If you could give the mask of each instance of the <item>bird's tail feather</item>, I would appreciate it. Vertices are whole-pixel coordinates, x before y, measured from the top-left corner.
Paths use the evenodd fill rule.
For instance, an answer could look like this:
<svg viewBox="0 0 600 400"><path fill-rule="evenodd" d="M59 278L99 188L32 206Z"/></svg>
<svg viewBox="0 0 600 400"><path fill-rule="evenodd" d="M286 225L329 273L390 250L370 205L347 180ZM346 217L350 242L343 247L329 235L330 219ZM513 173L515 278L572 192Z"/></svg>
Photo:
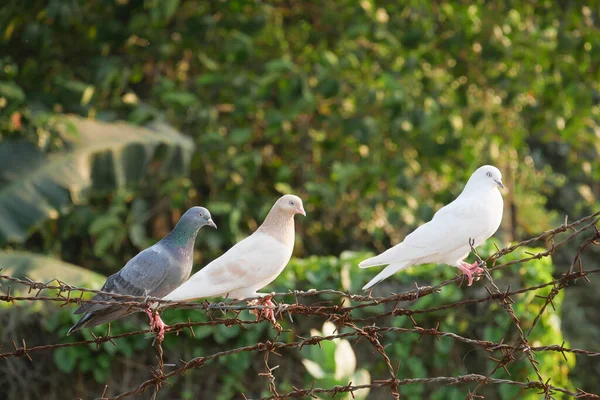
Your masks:
<svg viewBox="0 0 600 400"><path fill-rule="evenodd" d="M375 285L394 274L395 273L407 268L412 265L409 261L401 263L393 264L389 265L385 268L368 283L361 289L365 290L365 291L371 288Z"/></svg>
<svg viewBox="0 0 600 400"><path fill-rule="evenodd" d="M381 261L380 256L381 258L381 253L380 255L369 258L365 260L364 260L358 264L359 268L366 268L387 264L390 262Z"/></svg>
<svg viewBox="0 0 600 400"><path fill-rule="evenodd" d="M140 310L128 309L112 306L106 309L98 311L86 313L73 327L71 327L67 333L67 336L76 331L84 327L88 328L93 327L99 325L103 323L110 322L121 318Z"/></svg>
<svg viewBox="0 0 600 400"><path fill-rule="evenodd" d="M68 336L72 333L84 327L85 323L89 321L93 317L93 313L89 312L90 313L87 313L81 318L68 330L67 335Z"/></svg>
<svg viewBox="0 0 600 400"><path fill-rule="evenodd" d="M410 260L406 260L407 254L404 253L404 241L378 255L367 259L359 263L359 268L365 268L382 265L398 263L403 263Z"/></svg>

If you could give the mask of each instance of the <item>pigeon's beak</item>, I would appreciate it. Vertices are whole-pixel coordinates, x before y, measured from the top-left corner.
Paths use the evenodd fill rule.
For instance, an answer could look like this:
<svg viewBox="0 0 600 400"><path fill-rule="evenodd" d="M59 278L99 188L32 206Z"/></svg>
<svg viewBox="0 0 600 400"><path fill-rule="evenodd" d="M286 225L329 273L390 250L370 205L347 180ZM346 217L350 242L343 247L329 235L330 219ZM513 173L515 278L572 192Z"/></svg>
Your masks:
<svg viewBox="0 0 600 400"><path fill-rule="evenodd" d="M504 189L505 187L502 182L503 181L495 180L496 183L498 187L501 187L499 188Z"/></svg>
<svg viewBox="0 0 600 400"><path fill-rule="evenodd" d="M215 229L217 229L217 226L215 222L211 219L210 218L207 222L207 225Z"/></svg>
<svg viewBox="0 0 600 400"><path fill-rule="evenodd" d="M306 217L306 213L302 205L300 205L297 209L297 213L301 214Z"/></svg>

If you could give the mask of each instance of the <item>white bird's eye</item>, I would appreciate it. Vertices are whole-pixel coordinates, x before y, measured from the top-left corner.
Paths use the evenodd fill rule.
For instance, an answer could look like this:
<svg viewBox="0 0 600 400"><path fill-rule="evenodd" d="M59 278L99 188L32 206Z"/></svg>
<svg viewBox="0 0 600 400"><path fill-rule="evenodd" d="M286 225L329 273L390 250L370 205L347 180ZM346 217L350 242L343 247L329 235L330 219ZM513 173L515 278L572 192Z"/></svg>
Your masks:
<svg viewBox="0 0 600 400"><path fill-rule="evenodd" d="M486 174L488 177L492 177L492 173L491 172L487 172Z"/></svg>
<svg viewBox="0 0 600 400"><path fill-rule="evenodd" d="M290 205L294 205L294 202L292 201L289 202Z"/></svg>

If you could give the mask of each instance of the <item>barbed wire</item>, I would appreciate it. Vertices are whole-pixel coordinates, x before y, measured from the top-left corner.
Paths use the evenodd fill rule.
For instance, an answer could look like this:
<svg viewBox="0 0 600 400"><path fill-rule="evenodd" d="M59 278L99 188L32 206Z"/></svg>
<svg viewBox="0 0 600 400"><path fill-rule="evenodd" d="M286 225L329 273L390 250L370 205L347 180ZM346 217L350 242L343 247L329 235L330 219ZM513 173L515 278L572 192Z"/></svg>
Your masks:
<svg viewBox="0 0 600 400"><path fill-rule="evenodd" d="M8 293L0 297L0 301L24 300L37 301L42 290L59 290L55 298L41 297L42 301L56 301L65 304L74 303L79 305L87 303L94 304L130 306L144 309L149 302L161 304L163 308L194 308L227 310L265 308L265 306L244 306L240 308L222 303L194 303L170 301L151 297L135 296L113 293L71 285L56 278L46 282L36 282L28 278L17 278L0 274L0 280L11 281L28 287L28 293L37 290L36 296L14 298ZM546 257L551 255L562 246L582 233L591 229L597 229L596 225L600 219L600 210L590 215L570 224L565 223L559 227L513 245L497 251L485 260L494 263L501 257L511 253L519 248L536 242L549 241L551 245L547 251L532 254L528 257L493 266L488 270L493 271L516 264ZM306 291L298 290L280 293L271 293L274 299L280 298L291 295L298 297L311 297L328 294L341 296L356 302L366 302L383 303L401 301L411 301L438 291L445 286L463 280L463 274L434 286L418 287L413 291L409 291L384 297L374 297L370 294L364 295L329 289L319 290L313 289ZM110 301L86 300L81 296L85 293L101 294L116 300L125 300L118 303ZM581 252L596 239L592 237L582 247L575 257L570 269L571 272L575 263L579 260ZM568 231L574 231L568 237L555 244L554 236ZM253 297L238 301L237 303L259 298ZM71 297L72 292L80 292L79 296ZM582 224L586 224L580 230L574 229Z"/></svg>
<svg viewBox="0 0 600 400"><path fill-rule="evenodd" d="M107 386L99 399L114 400L141 394L152 387L154 399L166 381L193 369L201 368L213 360L244 352L263 352L265 372L260 374L266 381L271 394L261 400L313 397L318 394L352 393L361 389L388 388L393 398L400 399L399 387L414 384L429 384L452 385L475 383L474 390L468 389L466 399L480 398L479 392L485 385L512 385L528 390L537 390L548 400L557 392L575 398L600 399L600 396L579 389L575 392L551 385L541 374L536 356L540 352L560 352L566 360L566 353L590 357L600 357L600 352L564 347L565 343L533 346L527 340L549 306L555 310L553 300L569 284L599 273L600 269L584 270L581 256L590 246L599 244L600 234L597 227L600 216L600 211L570 224L566 223L532 238L501 249L484 260L472 249L477 260L484 271L479 277L487 280L487 296L454 302L431 308L402 308L397 305L401 302L408 302L439 293L443 287L453 284L462 285L464 277L460 275L433 286L424 286L383 297L375 297L371 293L357 294L331 289L272 293L273 298L279 300L274 314L279 319L286 317L322 317L334 323L339 329L347 328L351 331L327 336L296 337L292 342L277 341L284 330L275 322L275 339L183 361L180 367L165 374L164 367L162 341L157 338L154 343L157 353L157 364L151 368L151 377L136 387L112 397L106 397ZM367 341L385 364L389 379L375 381L367 385L349 385L326 388L297 388L285 393L278 393L269 360L271 354L279 355L276 351L318 345L322 342L342 338ZM242 319L242 311L256 312L268 306L244 304L255 298L238 301L189 303L165 301L157 298L122 295L70 285L58 279L42 282L0 274L0 285L7 282L27 288L27 295L14 295L9 284L0 300L14 304L18 302L54 302L64 306L70 304L82 305L99 304L128 308L134 311L141 311L156 303L162 310L170 308L203 310L209 321L188 321L170 325L166 334L177 334L186 328L194 335L193 327L222 325L227 327L271 323L265 319ZM496 365L486 374L468 374L455 377L424 377L401 379L381 340L384 333L407 334L451 339L487 351ZM471 338L440 330L438 325L432 328L421 327L412 316L430 313L487 302L497 302L504 309L517 332L518 339L513 343L495 342ZM560 248L586 232L592 232L582 240L567 271L556 279L530 287L501 290L495 283L491 275L496 271L513 265L551 256ZM34 353L66 347L111 343L117 347L119 339L152 333L150 329L111 335L110 323L104 336L92 335L93 339L75 342L52 344L28 347L24 339L18 344L13 341L11 351L0 353L0 360L15 357L25 357L33 361ZM512 305L514 297L550 287L550 292L543 297L544 303L525 333ZM495 378L495 373L522 358L527 360L537 380L524 382ZM547 249L520 259L499 263L500 259L520 248L538 242L544 242ZM413 328L379 327L376 323L386 317L401 317L410 318ZM375 315L359 317L354 314L357 310L373 308L383 304L393 305L392 309ZM85 293L102 294L115 300L104 301L83 299ZM305 305L302 299L325 296L329 299ZM566 237L556 240L561 233L567 233ZM293 302L285 303L291 297Z"/></svg>

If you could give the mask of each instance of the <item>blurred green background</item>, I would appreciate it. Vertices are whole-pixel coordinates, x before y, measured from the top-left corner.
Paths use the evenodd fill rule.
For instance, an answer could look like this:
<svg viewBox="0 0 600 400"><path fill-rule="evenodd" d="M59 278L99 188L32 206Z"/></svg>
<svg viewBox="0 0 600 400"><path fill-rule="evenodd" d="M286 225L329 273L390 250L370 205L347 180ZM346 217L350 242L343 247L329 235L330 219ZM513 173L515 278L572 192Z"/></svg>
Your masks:
<svg viewBox="0 0 600 400"><path fill-rule="evenodd" d="M96 288L131 257L166 234L190 205L208 206L220 230L201 230L196 248L196 270L257 228L277 197L290 191L303 198L308 217L297 219L295 258L268 290L331 288L355 292L376 273L355 267L360 260L397 242L459 193L472 171L486 162L498 166L504 174L505 217L494 243L504 246L600 209L600 2L553 1L360 1L38 0L5 0L0 11L0 265L11 274L45 281L52 278ZM23 358L0 361L0 398L98 398L108 383L107 396L130 389L149 377L155 354L149 338L131 337L112 345L68 348L34 355L34 364ZM318 349L290 350L272 362L279 392L316 383L321 387L387 378L387 369L367 343L348 345L342 341ZM489 372L494 365L483 351L449 340L387 333L382 339L401 379ZM255 397L268 394L262 356L243 352L190 372L160 390L158 398L171 399ZM600 339L599 284L594 281L570 286L531 334L534 345L561 344L598 351ZM91 339L89 329L67 338L64 333L75 320L72 307L21 303L0 305L0 352L25 337L28 346ZM515 341L515 330L498 304L483 304L416 317L418 324L479 339ZM275 337L273 329L264 324L247 328L197 328L195 339L186 333L165 340L166 364ZM600 393L600 364L584 357L563 357L558 353L539 353L541 375L557 386ZM494 276L501 288L537 285L567 271L578 245L573 242L552 258L516 265ZM439 282L456 274L454 267L428 266L406 270L375 288L377 296ZM452 286L404 307L427 307L488 295L480 281L469 288ZM463 399L468 387L411 385L399 391L406 398ZM300 318L282 323L290 331L281 341L331 329L322 318ZM515 311L526 329L544 303L532 293L516 297ZM505 386L488 386L481 393L488 399L539 398L539 394ZM519 360L494 376L523 381L535 378L527 361ZM148 323L140 314L112 324L112 334L141 328ZM205 318L198 312L170 310L163 315L167 323ZM591 249L584 258L586 268L600 267L598 250ZM380 321L379 326L413 326L404 316ZM369 399L390 398L387 388L369 392ZM492 239L480 248L483 255L494 252Z"/></svg>

